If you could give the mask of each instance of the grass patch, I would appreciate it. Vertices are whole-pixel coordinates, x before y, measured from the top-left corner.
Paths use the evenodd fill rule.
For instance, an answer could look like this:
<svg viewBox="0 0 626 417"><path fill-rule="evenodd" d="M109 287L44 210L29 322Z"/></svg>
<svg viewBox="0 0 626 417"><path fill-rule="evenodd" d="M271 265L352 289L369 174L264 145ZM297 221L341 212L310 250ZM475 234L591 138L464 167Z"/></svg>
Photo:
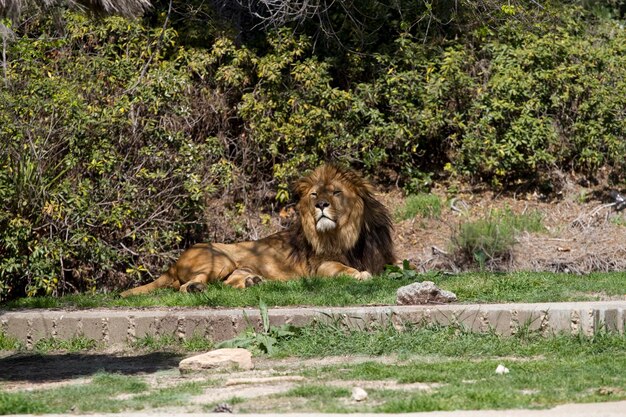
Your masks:
<svg viewBox="0 0 626 417"><path fill-rule="evenodd" d="M191 338L182 340L171 335L157 336L147 335L132 342L130 346L135 350L154 351L181 351L188 352L207 351L214 348L214 343L210 340L200 335L194 334Z"/></svg>
<svg viewBox="0 0 626 417"><path fill-rule="evenodd" d="M148 295L141 295L123 299L109 295L76 295L60 297L44 297L24 298L5 303L4 308L58 308L179 306L186 307L258 307L260 299L270 306L335 306L395 304L395 295L397 288L418 281L430 280L444 289L455 292L462 303L474 303L576 301L596 300L602 297L624 297L626 293L626 273L619 272L584 275L521 272L517 273L498 273L476 272L451 275L433 273L419 274L415 277L397 274L393 277L379 276L367 281L357 281L349 277L323 278L307 278L285 282L269 282L243 290L231 288L218 283L209 285L205 292L198 294L186 294L171 290L160 290Z"/></svg>
<svg viewBox="0 0 626 417"><path fill-rule="evenodd" d="M484 273L479 272L456 275L439 275L433 281L442 288L455 292L458 298L464 302L481 303L534 302L596 301L602 298L615 298L626 299L626 273L622 272L602 273L594 273L587 275L577 275L561 273L540 273L528 272L506 273Z"/></svg>
<svg viewBox="0 0 626 417"><path fill-rule="evenodd" d="M122 394L135 394L145 391L148 387L146 383L139 378L130 376L104 373L100 373L95 375L90 383L72 385L50 390L39 390L28 392L0 392L0 414L21 414L30 413L34 414L53 413L66 413L76 410L82 412L98 411L117 412L123 410L122 401L112 401L112 397Z"/></svg>
<svg viewBox="0 0 626 417"><path fill-rule="evenodd" d="M316 357L366 355L373 356L371 361L350 364L347 360L337 364L303 369L299 373L311 381L274 398L273 412L302 411L333 412L367 412L390 413L464 409L540 408L570 402L613 401L626 399L626 378L622 375L626 363L626 338L620 334L604 333L591 337L564 335L544 337L536 333L521 333L513 337L504 337L493 334L475 334L451 327L414 328L401 332L392 327L383 328L373 332L353 331L330 324L317 324L304 328L295 336L278 346L277 356ZM348 387L357 385L359 381L368 381L368 400L358 404L349 400L349 390L337 383L345 380ZM405 391L385 388L382 382L430 386L429 390L410 389ZM241 405L241 411L256 412L254 400ZM510 370L509 374L497 375L494 370L500 364L505 364ZM378 355L394 355L394 362L375 360ZM381 381L380 388L376 387L375 381Z"/></svg>
<svg viewBox="0 0 626 417"><path fill-rule="evenodd" d="M419 216L423 218L440 218L442 207L441 201L437 195L426 193L419 193L421 194L409 195L405 201L404 206L395 212L395 218L399 220L407 220Z"/></svg>
<svg viewBox="0 0 626 417"><path fill-rule="evenodd" d="M59 388L28 391L6 392L0 391L0 414L16 414L81 413L104 412L117 413L128 410L186 405L186 400L192 395L200 394L207 383L189 382L162 389L151 389L147 383L138 377L107 373L97 373L90 383L64 386Z"/></svg>
<svg viewBox="0 0 626 417"><path fill-rule="evenodd" d="M306 381L285 393L251 399L231 397L237 412L406 412L460 409L523 408L548 407L567 402L615 401L626 399L626 377L622 374L626 366L626 338L621 334L601 333L592 337L564 335L545 337L533 332L522 332L512 337L504 337L493 334L476 334L452 327L408 328L401 332L390 326L368 332L346 329L338 325L318 323L303 328L298 332L276 344L273 357L311 357L369 355L371 359L364 362L352 362L348 359L326 366L288 367L279 370L280 375L297 375L305 377ZM98 372L89 383L29 391L0 392L0 414L87 413L122 412L130 410L187 407L192 405L190 398L203 393L205 388L219 386L224 380L208 378L204 381L184 382L165 388L153 387L138 377ZM368 400L358 403L350 400L350 390L360 381L367 386ZM396 390L384 387L386 382L428 385L430 390ZM495 369L501 362L511 370L508 375L495 375ZM198 404L197 408L211 411L215 404ZM384 362L376 358L385 355Z"/></svg>
<svg viewBox="0 0 626 417"><path fill-rule="evenodd" d="M0 332L0 351L5 350L19 350L24 348L23 344L21 343L16 339L12 337L7 336L4 332Z"/></svg>
<svg viewBox="0 0 626 417"><path fill-rule="evenodd" d="M509 209L503 210L492 210L486 218L461 224L458 230L452 238L453 251L459 254L470 263L477 262L482 270L487 261L510 258L510 252L516 241L516 235L521 231L539 232L544 230L541 213L537 211L519 214L514 213Z"/></svg>
<svg viewBox="0 0 626 417"><path fill-rule="evenodd" d="M399 367L400 374L420 375L422 373L430 374L433 381L444 385L431 393L412 393L404 397L398 397L376 408L376 412L403 412L466 409L491 409L548 407L570 401L583 402L593 402L607 400L605 395L599 393L599 388L609 384L613 387L622 389L626 387L618 369L626 367L626 358L623 354L612 363L605 354L601 359L581 359L578 355L576 359L568 358L533 359L507 364L511 371L508 375L496 375L494 371L499 362L492 360L482 360L477 363L457 361L437 365L435 373L431 372L432 366L416 363ZM618 398L626 398L622 393Z"/></svg>
<svg viewBox="0 0 626 417"><path fill-rule="evenodd" d="M314 385L302 385L293 389L289 391L286 395L295 397L314 398L318 398L322 399L330 397L333 398L345 397L349 397L352 393L347 388L335 387L320 385L312 384Z"/></svg>
<svg viewBox="0 0 626 417"><path fill-rule="evenodd" d="M81 336L76 336L69 339L61 339L49 338L38 340L33 347L36 352L41 353L46 353L54 351L76 352L96 349L100 346L97 341Z"/></svg>
<svg viewBox="0 0 626 417"><path fill-rule="evenodd" d="M140 410L148 407L151 408L182 406L188 405L188 400L191 396L201 394L204 388L212 384L209 382L186 382L170 387L157 389L131 398L123 402L122 406L126 409Z"/></svg>
<svg viewBox="0 0 626 417"><path fill-rule="evenodd" d="M349 330L339 325L319 323L301 328L297 335L277 345L276 357L316 357L350 355L364 355L375 356L393 354L402 356L437 357L475 359L490 357L506 357L517 356L526 357L549 356L556 352L564 357L573 356L593 356L600 352L622 354L626 355L626 339L623 335L608 333L600 333L592 337L561 335L545 337L535 332L521 332L509 338L492 333L473 333L454 326L430 326L419 328L409 328L405 331L399 331L390 326L371 332ZM389 371L391 376L395 371L393 366Z"/></svg>

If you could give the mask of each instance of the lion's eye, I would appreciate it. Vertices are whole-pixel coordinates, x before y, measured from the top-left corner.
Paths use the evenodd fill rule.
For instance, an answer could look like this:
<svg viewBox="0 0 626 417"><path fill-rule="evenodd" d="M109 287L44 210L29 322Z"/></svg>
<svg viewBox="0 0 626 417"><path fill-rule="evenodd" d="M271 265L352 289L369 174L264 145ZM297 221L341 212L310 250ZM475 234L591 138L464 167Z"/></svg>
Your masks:
<svg viewBox="0 0 626 417"><path fill-rule="evenodd" d="M341 190L335 190L333 193L334 196L337 196L343 193L342 192Z"/></svg>
<svg viewBox="0 0 626 417"><path fill-rule="evenodd" d="M317 198L317 193L315 192L313 192L310 194L311 198Z"/></svg>

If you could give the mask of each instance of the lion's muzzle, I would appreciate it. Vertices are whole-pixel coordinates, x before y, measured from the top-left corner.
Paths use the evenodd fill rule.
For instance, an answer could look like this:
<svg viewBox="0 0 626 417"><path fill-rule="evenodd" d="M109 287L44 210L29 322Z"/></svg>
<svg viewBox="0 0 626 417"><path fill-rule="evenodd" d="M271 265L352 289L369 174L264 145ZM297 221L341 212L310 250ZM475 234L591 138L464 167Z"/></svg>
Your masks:
<svg viewBox="0 0 626 417"><path fill-rule="evenodd" d="M315 206L316 230L319 232L327 232L336 228L336 223L332 216L330 212L331 211L330 206L327 202L321 201L323 202L318 202ZM319 204L324 203L326 204Z"/></svg>

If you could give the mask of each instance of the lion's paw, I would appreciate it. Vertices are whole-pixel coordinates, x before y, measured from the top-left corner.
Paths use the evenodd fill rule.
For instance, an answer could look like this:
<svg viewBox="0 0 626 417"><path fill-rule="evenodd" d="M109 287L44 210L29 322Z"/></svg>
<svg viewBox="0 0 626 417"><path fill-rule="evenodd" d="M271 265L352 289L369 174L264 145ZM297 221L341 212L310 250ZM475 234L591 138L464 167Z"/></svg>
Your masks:
<svg viewBox="0 0 626 417"><path fill-rule="evenodd" d="M202 292L206 289L207 286L205 284L197 282L190 282L188 283L183 285L180 289L181 292L193 293L197 293Z"/></svg>
<svg viewBox="0 0 626 417"><path fill-rule="evenodd" d="M372 278L372 274L367 271L359 271L355 276L356 279L361 281L366 280L368 280Z"/></svg>
<svg viewBox="0 0 626 417"><path fill-rule="evenodd" d="M245 286L246 288L254 286L259 284L263 281L262 277L261 277L257 275L254 275L246 277L245 282Z"/></svg>

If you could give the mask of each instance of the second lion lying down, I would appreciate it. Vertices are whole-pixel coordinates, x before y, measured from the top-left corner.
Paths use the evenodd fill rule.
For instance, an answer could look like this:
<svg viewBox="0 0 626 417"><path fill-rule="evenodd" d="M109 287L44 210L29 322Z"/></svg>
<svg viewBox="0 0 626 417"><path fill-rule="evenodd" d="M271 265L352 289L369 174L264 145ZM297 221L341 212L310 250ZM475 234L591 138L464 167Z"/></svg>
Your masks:
<svg viewBox="0 0 626 417"><path fill-rule="evenodd" d="M363 280L383 271L385 265L395 263L391 234L392 225L388 210L374 197L372 185L355 172L330 165L324 165L297 182L295 188L299 198L297 205L298 219L290 229L269 236L259 240L230 244L215 243L195 245L183 253L175 264L153 282L121 293L122 297L146 293L158 288L169 287L185 292L203 290L207 283L220 281L237 288L249 287L266 279L282 281L307 276L328 276L347 275Z"/></svg>

